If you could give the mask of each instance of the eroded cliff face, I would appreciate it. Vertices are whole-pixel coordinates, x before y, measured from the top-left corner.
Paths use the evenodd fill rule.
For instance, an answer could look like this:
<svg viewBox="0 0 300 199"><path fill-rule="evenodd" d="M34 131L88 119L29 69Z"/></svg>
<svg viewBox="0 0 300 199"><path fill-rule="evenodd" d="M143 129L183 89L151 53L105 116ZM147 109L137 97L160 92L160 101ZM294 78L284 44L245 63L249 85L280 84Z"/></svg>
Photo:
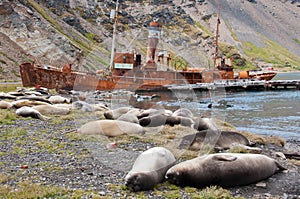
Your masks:
<svg viewBox="0 0 300 199"><path fill-rule="evenodd" d="M19 80L19 64L26 61L34 61L46 64L61 66L67 63L75 63L83 53L82 70L91 71L107 67L109 63L113 22L110 18L110 11L116 7L116 1L108 0L64 0L60 1L50 0L2 0L0 4L0 68L1 80ZM161 40L167 44L161 44L161 48L172 49L186 59L192 60L193 66L199 61L198 67L206 67L214 52L214 38L217 16L217 1L193 0L153 0L149 1L129 0L120 0L118 16L118 37L117 48L123 50L130 50L129 44L147 47L147 36L144 30L142 35L139 30L145 29L151 20L157 19L163 24L165 37ZM267 38L288 49L293 56L286 54L287 60L299 60L300 52L299 20L299 1L275 1L271 0L255 1L243 0L233 1L225 0L221 2L220 42L237 47L237 51L242 57L254 61L252 56L247 50L252 46L268 48ZM255 61L261 61L259 57Z"/></svg>

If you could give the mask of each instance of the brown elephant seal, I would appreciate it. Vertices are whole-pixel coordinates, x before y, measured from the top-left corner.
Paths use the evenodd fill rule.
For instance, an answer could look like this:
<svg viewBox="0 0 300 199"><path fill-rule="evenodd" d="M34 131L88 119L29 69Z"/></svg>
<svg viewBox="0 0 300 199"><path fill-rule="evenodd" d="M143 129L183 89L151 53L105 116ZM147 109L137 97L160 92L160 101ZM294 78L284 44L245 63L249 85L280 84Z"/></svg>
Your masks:
<svg viewBox="0 0 300 199"><path fill-rule="evenodd" d="M133 109L134 108L126 107L121 107L113 110L109 110L104 113L105 118L108 119L116 119L118 118L122 115Z"/></svg>
<svg viewBox="0 0 300 199"><path fill-rule="evenodd" d="M229 187L245 185L258 182L271 176L281 170L287 170L275 160L264 155L258 154L250 154L228 153L221 153L219 154L214 154L206 155L182 162L172 167L167 171L166 176L167 180L171 183L181 186L203 187L211 185L216 185L224 187Z"/></svg>
<svg viewBox="0 0 300 199"><path fill-rule="evenodd" d="M143 134L146 132L145 131L141 125L132 123L116 120L98 120L96 121L89 122L81 126L77 131L79 133L83 134L100 135L104 135L109 137L113 137L125 134L131 135L129 134Z"/></svg>
<svg viewBox="0 0 300 199"><path fill-rule="evenodd" d="M38 111L42 114L49 115L65 115L69 114L71 110L69 109L71 108L66 108L60 107L53 105L48 104L46 105L41 105L33 106L32 108Z"/></svg>
<svg viewBox="0 0 300 199"><path fill-rule="evenodd" d="M9 109L13 106L12 103L9 102L4 100L1 100L0 103L0 109Z"/></svg>
<svg viewBox="0 0 300 199"><path fill-rule="evenodd" d="M26 100L35 101L44 102L48 104L53 104L47 99L45 99L47 98L43 96L29 95L25 95L27 96L22 96L17 98L17 100Z"/></svg>
<svg viewBox="0 0 300 199"><path fill-rule="evenodd" d="M31 117L36 119L45 120L50 118L43 115L38 111L30 107L24 106L20 108L19 108L16 110L16 114L23 117Z"/></svg>
<svg viewBox="0 0 300 199"><path fill-rule="evenodd" d="M214 123L211 118L196 118L195 120L194 118L194 123L193 128L199 131L210 129L216 129L216 127Z"/></svg>
<svg viewBox="0 0 300 199"><path fill-rule="evenodd" d="M135 161L131 170L125 177L125 183L128 188L132 191L137 191L148 190L152 189L155 185L164 181L166 172L169 168L175 164L176 160L174 156L168 149L161 147L155 147L145 151L139 155Z"/></svg>
<svg viewBox="0 0 300 199"><path fill-rule="evenodd" d="M49 103L41 101L38 101L26 99L20 99L22 100L17 100L12 102L12 107L15 108L19 108L25 106L29 106L31 107L37 105L42 105L49 104Z"/></svg>
<svg viewBox="0 0 300 199"><path fill-rule="evenodd" d="M187 117L179 116L172 116L174 115L167 117L166 124L170 125L171 126L178 125L187 126L192 128L194 124L194 122L191 118Z"/></svg>
<svg viewBox="0 0 300 199"><path fill-rule="evenodd" d="M190 110L186 108L181 108L177 110L172 114L172 116L176 116L187 117L192 119L194 116L191 110Z"/></svg>
<svg viewBox="0 0 300 199"><path fill-rule="evenodd" d="M205 145L209 145L218 149L228 149L232 143L238 143L244 145L249 145L251 144L249 140L243 135L239 133L230 131L207 130L204 130L198 132L194 134L187 135L183 137L181 143L180 143L178 148L181 149L199 150Z"/></svg>

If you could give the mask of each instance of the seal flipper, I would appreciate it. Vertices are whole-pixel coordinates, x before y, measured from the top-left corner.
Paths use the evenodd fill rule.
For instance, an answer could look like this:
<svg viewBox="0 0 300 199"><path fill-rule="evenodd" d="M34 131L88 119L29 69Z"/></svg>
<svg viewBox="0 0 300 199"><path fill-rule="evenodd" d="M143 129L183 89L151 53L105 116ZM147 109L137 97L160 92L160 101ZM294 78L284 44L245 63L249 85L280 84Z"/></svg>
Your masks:
<svg viewBox="0 0 300 199"><path fill-rule="evenodd" d="M214 160L223 161L234 161L238 158L236 156L230 155L217 155L213 157Z"/></svg>
<svg viewBox="0 0 300 199"><path fill-rule="evenodd" d="M276 173L284 170L288 170L288 169L281 165L279 162L275 161L275 163L278 169L277 168Z"/></svg>

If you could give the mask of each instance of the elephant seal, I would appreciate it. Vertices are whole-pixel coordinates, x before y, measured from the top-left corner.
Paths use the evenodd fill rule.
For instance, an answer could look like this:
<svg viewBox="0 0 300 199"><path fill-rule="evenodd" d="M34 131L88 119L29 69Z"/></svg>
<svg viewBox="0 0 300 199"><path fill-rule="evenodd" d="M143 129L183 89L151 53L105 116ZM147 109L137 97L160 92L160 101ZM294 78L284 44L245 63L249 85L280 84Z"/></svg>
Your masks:
<svg viewBox="0 0 300 199"><path fill-rule="evenodd" d="M50 103L39 101L37 101L25 99L20 99L22 100L17 100L12 102L12 107L15 108L19 108L25 106L29 106L42 105L48 104Z"/></svg>
<svg viewBox="0 0 300 199"><path fill-rule="evenodd" d="M71 101L71 99L63 97L59 95L55 95L51 96L47 99L53 104L68 103L72 102Z"/></svg>
<svg viewBox="0 0 300 199"><path fill-rule="evenodd" d="M82 110L84 112L92 112L93 110L93 109L92 105L91 105L84 101L76 101L72 103L72 108L76 110Z"/></svg>
<svg viewBox="0 0 300 199"><path fill-rule="evenodd" d="M167 117L166 124L170 125L171 126L178 125L187 126L192 128L194 124L194 122L191 118L187 117L179 116L172 116L174 115Z"/></svg>
<svg viewBox="0 0 300 199"><path fill-rule="evenodd" d="M13 106L12 103L9 102L4 100L1 100L0 103L0 109L9 109Z"/></svg>
<svg viewBox="0 0 300 199"><path fill-rule="evenodd" d="M154 115L149 116L145 117L141 117L143 118L139 119L139 123L141 126L148 127L155 127L163 125L165 125L167 120L169 116L164 114L156 114Z"/></svg>
<svg viewBox="0 0 300 199"><path fill-rule="evenodd" d="M42 96L30 95L26 95L28 96L22 96L17 98L17 100L26 100L35 101L44 102L48 104L52 104L49 100Z"/></svg>
<svg viewBox="0 0 300 199"><path fill-rule="evenodd" d="M228 153L221 153L217 154L211 154L202 156L182 162L172 167L167 171L166 176L167 180L172 183L181 186L191 186L199 188L211 185L216 185L224 187L229 187L245 185L258 182L267 178L279 171L286 169L275 160L264 155L258 154L250 154Z"/></svg>
<svg viewBox="0 0 300 199"><path fill-rule="evenodd" d="M60 107L53 105L52 105L48 104L50 105L41 105L33 106L32 108L38 111L42 114L59 115L65 115L69 114L71 110L69 109L71 108L66 108Z"/></svg>
<svg viewBox="0 0 300 199"><path fill-rule="evenodd" d="M20 108L19 108L16 110L16 114L23 117L31 117L36 119L45 120L50 118L43 115L38 111L30 107L24 106Z"/></svg>
<svg viewBox="0 0 300 199"><path fill-rule="evenodd" d="M214 123L211 118L198 118L194 119L194 124L193 128L199 131L210 129L216 129L216 127Z"/></svg>
<svg viewBox="0 0 300 199"><path fill-rule="evenodd" d="M117 120L124 121L128 122L133 123L139 124L139 121L137 117L134 113L129 113L132 111L130 111L126 113L117 118Z"/></svg>
<svg viewBox="0 0 300 199"><path fill-rule="evenodd" d="M141 113L137 115L138 119L142 119L141 118L150 116L155 115L162 114L170 116L174 113L173 112L169 110L161 109L150 108L150 109L143 110L140 112Z"/></svg>
<svg viewBox="0 0 300 199"><path fill-rule="evenodd" d="M83 134L100 135L104 135L109 137L113 137L125 134L131 135L129 134L143 134L146 132L145 131L141 125L132 123L116 120L98 120L96 121L89 122L81 126L77 131L79 133Z"/></svg>
<svg viewBox="0 0 300 199"><path fill-rule="evenodd" d="M187 135L183 137L181 143L180 143L178 149L183 149L200 150L204 143L205 146L206 144L214 147L218 149L228 149L232 143L238 143L244 145L249 145L251 144L249 140L243 135L239 133L230 131L207 130L206 130L204 130L198 132L194 134Z"/></svg>
<svg viewBox="0 0 300 199"><path fill-rule="evenodd" d="M171 115L174 116L178 116L187 117L192 119L193 118L193 114L192 111L188 110L190 109L185 108L181 108L177 110Z"/></svg>
<svg viewBox="0 0 300 199"><path fill-rule="evenodd" d="M104 113L105 118L108 119L116 119L118 118L122 115L133 109L134 108L126 107L121 107L113 110L109 110Z"/></svg>
<svg viewBox="0 0 300 199"><path fill-rule="evenodd" d="M16 99L17 97L8 93L2 92L0 92L0 99Z"/></svg>
<svg viewBox="0 0 300 199"><path fill-rule="evenodd" d="M161 183L164 179L166 172L169 168L175 164L176 160L174 156L168 149L161 147L155 147L145 151L139 155L135 161L131 170L125 177L125 183L128 188L132 191L137 191L148 190L152 189L156 184Z"/></svg>

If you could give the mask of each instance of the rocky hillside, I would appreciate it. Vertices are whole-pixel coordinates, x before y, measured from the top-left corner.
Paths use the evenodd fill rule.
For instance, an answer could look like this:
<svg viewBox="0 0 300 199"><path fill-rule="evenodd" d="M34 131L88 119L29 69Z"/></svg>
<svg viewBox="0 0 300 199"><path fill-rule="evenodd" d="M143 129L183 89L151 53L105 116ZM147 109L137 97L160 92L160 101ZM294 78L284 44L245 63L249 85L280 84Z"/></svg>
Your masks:
<svg viewBox="0 0 300 199"><path fill-rule="evenodd" d="M67 63L74 63L81 66L80 70L94 71L101 68L105 68L109 65L113 22L110 18L110 11L116 7L116 1L108 0L1 0L0 5L0 75L1 81L19 80L19 63L31 61L58 66L62 66ZM300 25L299 21L300 13L300 0L263 0L259 1L251 0L219 0L221 4L220 47L224 54L234 57L235 69L251 68L268 63L282 69L300 69ZM218 0L193 0L119 0L119 5L116 50L122 51L134 49L145 55L147 42L147 26L151 20L159 20L163 25L163 34L159 46L160 50L166 50L177 56L175 58L184 62L188 62L191 67L208 67L211 62L214 50L215 33L218 9Z"/></svg>

